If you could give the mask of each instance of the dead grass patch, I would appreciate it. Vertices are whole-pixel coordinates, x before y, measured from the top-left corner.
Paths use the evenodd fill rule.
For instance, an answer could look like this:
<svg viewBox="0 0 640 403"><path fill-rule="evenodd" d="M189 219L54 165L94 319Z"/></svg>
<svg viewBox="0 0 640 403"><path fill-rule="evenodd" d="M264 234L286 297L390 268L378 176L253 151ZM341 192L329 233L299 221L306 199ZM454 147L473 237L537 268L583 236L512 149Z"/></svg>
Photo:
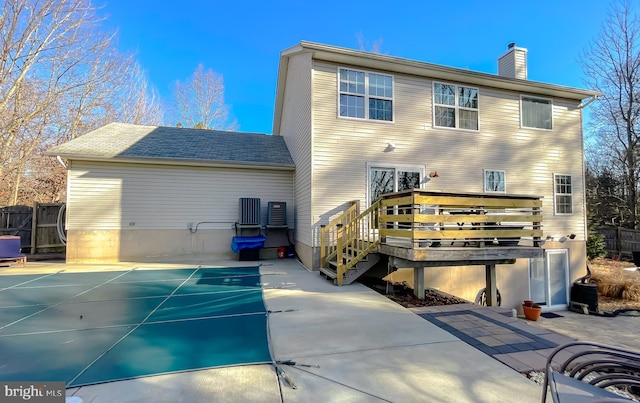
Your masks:
<svg viewBox="0 0 640 403"><path fill-rule="evenodd" d="M608 311L618 309L629 308L640 309L640 271L628 271L623 268L634 267L633 263L608 259L597 259L591 262L592 276L590 280L598 285L599 301L600 310Z"/></svg>
<svg viewBox="0 0 640 403"><path fill-rule="evenodd" d="M598 284L598 290L601 295L613 298L634 301L640 301L640 287L636 284L630 281L624 280L617 282L609 282L600 278L595 278L592 280Z"/></svg>

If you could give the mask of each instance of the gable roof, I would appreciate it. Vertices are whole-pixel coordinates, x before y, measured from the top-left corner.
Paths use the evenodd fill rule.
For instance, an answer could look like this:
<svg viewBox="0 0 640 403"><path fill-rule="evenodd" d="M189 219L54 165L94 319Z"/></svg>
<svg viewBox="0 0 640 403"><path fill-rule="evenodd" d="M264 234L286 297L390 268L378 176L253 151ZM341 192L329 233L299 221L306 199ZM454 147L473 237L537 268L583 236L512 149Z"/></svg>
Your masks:
<svg viewBox="0 0 640 403"><path fill-rule="evenodd" d="M148 163L180 165L269 167L275 169L294 169L294 163L282 137L262 134L156 126L148 126L118 123L111 123L52 149L46 153L52 156L59 156L72 160L82 160Z"/></svg>
<svg viewBox="0 0 640 403"><path fill-rule="evenodd" d="M310 54L313 59L351 66L416 76L440 80L450 81L486 87L510 90L529 94L563 98L575 100L579 103L585 99L601 95L599 92L527 80L506 77L493 74L462 69L391 56L304 41L281 52L278 74L273 130L273 135L278 135L280 131L280 122L282 111L288 63L290 57L301 54Z"/></svg>

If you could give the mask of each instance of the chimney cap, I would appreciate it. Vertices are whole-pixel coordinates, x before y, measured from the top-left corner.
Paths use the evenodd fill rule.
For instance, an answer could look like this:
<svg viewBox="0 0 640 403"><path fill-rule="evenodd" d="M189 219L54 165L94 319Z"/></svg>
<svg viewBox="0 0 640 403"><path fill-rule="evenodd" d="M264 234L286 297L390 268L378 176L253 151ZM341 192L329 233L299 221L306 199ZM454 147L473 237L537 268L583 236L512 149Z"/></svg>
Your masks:
<svg viewBox="0 0 640 403"><path fill-rule="evenodd" d="M510 42L507 47L509 49L515 48L516 46L516 42Z"/></svg>

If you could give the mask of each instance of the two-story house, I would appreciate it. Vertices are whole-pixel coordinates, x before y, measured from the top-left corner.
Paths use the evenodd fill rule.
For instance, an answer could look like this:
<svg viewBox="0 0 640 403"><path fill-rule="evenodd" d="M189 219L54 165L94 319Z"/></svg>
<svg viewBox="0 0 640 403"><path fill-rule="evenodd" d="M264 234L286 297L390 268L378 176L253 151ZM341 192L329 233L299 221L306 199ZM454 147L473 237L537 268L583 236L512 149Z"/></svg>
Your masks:
<svg viewBox="0 0 640 403"><path fill-rule="evenodd" d="M598 93L527 80L526 51L511 44L498 61L498 75L453 68L384 55L304 42L282 52L279 66L272 136L112 123L51 150L48 154L65 158L68 166L67 235L67 261L72 262L133 261L158 255L229 252L241 197L286 203L288 224L299 260L310 270L323 269L331 255L338 256L339 247L357 267L367 256L387 259L393 268L414 267L420 282L472 301L489 282L501 292L503 306L514 306L526 298L550 306L566 306L571 282L585 273L586 225L583 160L582 109ZM268 245L277 246L289 240L274 241ZM519 227L504 225L514 220ZM263 208L263 225L268 214Z"/></svg>
<svg viewBox="0 0 640 403"><path fill-rule="evenodd" d="M527 80L527 51L512 44L498 59L498 75L489 74L307 42L301 43L282 52L279 66L273 134L284 137L295 164L296 250L305 267L317 269L321 264L320 229L354 200L366 207L384 193L416 188L442 192L502 195L515 194L540 196L544 253L532 258L520 258L513 264L497 265L497 284L506 305L511 306L530 298L550 306L567 304L569 283L584 273L586 228L584 188L582 107L597 96L595 92ZM472 300L485 284L485 272L472 266L458 267L432 267L424 272L426 285Z"/></svg>

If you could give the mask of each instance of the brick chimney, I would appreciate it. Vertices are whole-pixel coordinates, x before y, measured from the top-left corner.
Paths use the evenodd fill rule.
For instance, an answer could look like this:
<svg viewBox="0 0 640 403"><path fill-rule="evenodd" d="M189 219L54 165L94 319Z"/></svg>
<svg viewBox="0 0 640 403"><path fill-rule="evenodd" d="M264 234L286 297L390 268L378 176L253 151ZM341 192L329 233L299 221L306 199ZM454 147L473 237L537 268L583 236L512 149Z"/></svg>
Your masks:
<svg viewBox="0 0 640 403"><path fill-rule="evenodd" d="M498 75L501 76L526 80L527 78L527 49L516 47L516 42L508 43L507 51L503 55L498 58Z"/></svg>

